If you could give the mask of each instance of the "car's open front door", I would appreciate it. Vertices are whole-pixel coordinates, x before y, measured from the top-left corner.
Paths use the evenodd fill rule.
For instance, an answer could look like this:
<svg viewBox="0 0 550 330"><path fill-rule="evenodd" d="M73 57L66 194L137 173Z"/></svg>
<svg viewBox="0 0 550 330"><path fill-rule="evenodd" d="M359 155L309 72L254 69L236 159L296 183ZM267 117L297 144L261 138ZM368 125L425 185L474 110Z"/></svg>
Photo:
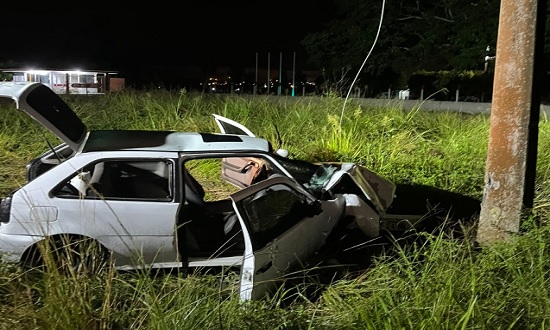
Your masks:
<svg viewBox="0 0 550 330"><path fill-rule="evenodd" d="M249 187L231 195L243 232L245 243L245 252L241 270L240 291L241 300L258 299L273 290L287 272L298 270L324 244L325 240L344 212L345 202L343 198L326 201L317 201L312 196L293 181L285 177L274 177Z"/></svg>

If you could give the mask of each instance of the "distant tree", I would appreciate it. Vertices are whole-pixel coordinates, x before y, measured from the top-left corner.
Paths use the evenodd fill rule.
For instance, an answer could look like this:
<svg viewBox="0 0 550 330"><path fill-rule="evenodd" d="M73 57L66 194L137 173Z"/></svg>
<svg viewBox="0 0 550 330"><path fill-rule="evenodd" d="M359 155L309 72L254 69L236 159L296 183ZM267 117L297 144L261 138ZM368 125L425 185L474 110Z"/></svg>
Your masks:
<svg viewBox="0 0 550 330"><path fill-rule="evenodd" d="M366 84L370 77L376 77L386 72L394 72L399 74L398 84L403 85L416 70L472 70L483 69L487 46L495 49L497 32L500 0L476 0L472 1L452 0L427 0L423 1L393 0L386 1L383 21L378 41L363 69L363 80ZM380 20L382 1L334 0L338 8L338 18L326 23L324 30L307 35L302 41L311 62L319 67L324 67L327 72L341 72L342 68L352 67L357 70L363 62L375 39Z"/></svg>
<svg viewBox="0 0 550 330"><path fill-rule="evenodd" d="M0 72L0 81L10 81L14 78L12 78L12 74L3 72Z"/></svg>
<svg viewBox="0 0 550 330"><path fill-rule="evenodd" d="M9 73L1 72L2 69L7 69L12 68L10 69L16 68L18 67L17 63L11 60L7 60L9 61L0 62L0 81L11 81L13 78L13 74Z"/></svg>

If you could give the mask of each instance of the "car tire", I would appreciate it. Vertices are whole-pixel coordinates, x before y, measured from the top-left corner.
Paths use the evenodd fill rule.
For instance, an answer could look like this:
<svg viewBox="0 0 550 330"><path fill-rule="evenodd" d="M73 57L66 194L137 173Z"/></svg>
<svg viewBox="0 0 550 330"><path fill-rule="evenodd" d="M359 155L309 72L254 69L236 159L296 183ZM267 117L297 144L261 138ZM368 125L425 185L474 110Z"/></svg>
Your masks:
<svg viewBox="0 0 550 330"><path fill-rule="evenodd" d="M61 237L52 238L45 240L34 245L23 258L23 266L28 269L36 269L47 272L55 271L63 275L74 276L78 276L99 274L110 269L113 263L111 255L106 248L96 241L92 239L83 237L79 237L59 236Z"/></svg>

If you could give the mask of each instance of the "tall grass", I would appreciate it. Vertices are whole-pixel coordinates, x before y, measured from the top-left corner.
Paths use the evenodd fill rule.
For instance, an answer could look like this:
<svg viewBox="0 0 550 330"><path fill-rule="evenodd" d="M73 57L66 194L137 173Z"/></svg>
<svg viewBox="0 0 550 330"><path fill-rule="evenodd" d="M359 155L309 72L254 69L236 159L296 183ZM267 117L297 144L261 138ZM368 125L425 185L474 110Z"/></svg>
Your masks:
<svg viewBox="0 0 550 330"><path fill-rule="evenodd" d="M398 249L396 258L390 259L381 258L372 270L353 280L342 280L325 291L319 304L322 312L317 314L317 322L322 323L324 319L333 320L337 318L340 328L365 329L391 329L396 328L425 329L542 329L550 320L550 301L548 277L549 265L548 228L517 238L516 244L502 245L480 250L468 242L456 242L439 237L429 237L424 245Z"/></svg>
<svg viewBox="0 0 550 330"><path fill-rule="evenodd" d="M470 239L458 240L442 235L425 235L413 244L402 244L398 239L390 250L375 259L375 266L366 271L332 279L329 269L322 272L328 281L306 273L285 284L269 299L242 304L236 290L237 275L230 271L212 274L193 273L188 276L145 272L119 272L112 270L97 276L85 276L75 273L64 275L50 271L25 271L14 265L0 263L0 329L356 329L544 329L550 320L549 272L550 268L549 229L544 227L525 231L514 241L481 249ZM424 184L478 198L482 196L489 127L488 116L444 112L406 111L393 105L384 107L367 107L350 101L342 118L342 100L337 98L248 97L211 95L159 90L144 92L128 90L97 97L63 96L90 129L129 129L216 132L217 128L211 115L216 113L243 123L257 135L267 138L277 147L288 148L291 157L315 161L346 161L360 163L396 182ZM0 151L0 191L3 195L24 184L24 165L49 147L44 138L56 145L57 139L10 106L0 104L0 137L3 147ZM545 222L550 209L550 164L549 159L550 124L544 116L540 121L539 149L535 211Z"/></svg>

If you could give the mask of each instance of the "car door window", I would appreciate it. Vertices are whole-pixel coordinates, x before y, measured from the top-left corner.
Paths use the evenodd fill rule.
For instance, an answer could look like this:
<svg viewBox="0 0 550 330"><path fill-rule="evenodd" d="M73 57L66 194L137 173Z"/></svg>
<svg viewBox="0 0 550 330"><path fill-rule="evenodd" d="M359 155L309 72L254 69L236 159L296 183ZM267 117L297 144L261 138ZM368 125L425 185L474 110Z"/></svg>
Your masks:
<svg viewBox="0 0 550 330"><path fill-rule="evenodd" d="M277 237L306 217L311 207L307 201L305 196L296 191L292 188L283 184L277 184L261 190L245 199L241 204L245 214L245 218L248 223L254 251L260 249L266 245L273 239Z"/></svg>
<svg viewBox="0 0 550 330"><path fill-rule="evenodd" d="M171 200L173 195L171 185L171 174L172 162L165 160L144 161L140 160L111 160L91 164L81 169L73 176L61 184L55 194L56 197L67 197L92 198L154 200L167 201Z"/></svg>
<svg viewBox="0 0 550 330"><path fill-rule="evenodd" d="M298 265L304 266L308 264L308 259L325 243L326 233L330 232L342 215L344 204L342 200L326 201L317 200L299 185L296 181L281 175L272 175L266 180L244 189L231 195L244 232L245 242L245 255L242 261L240 283L240 295L243 300L259 298L276 289L276 283L288 272L294 271Z"/></svg>

